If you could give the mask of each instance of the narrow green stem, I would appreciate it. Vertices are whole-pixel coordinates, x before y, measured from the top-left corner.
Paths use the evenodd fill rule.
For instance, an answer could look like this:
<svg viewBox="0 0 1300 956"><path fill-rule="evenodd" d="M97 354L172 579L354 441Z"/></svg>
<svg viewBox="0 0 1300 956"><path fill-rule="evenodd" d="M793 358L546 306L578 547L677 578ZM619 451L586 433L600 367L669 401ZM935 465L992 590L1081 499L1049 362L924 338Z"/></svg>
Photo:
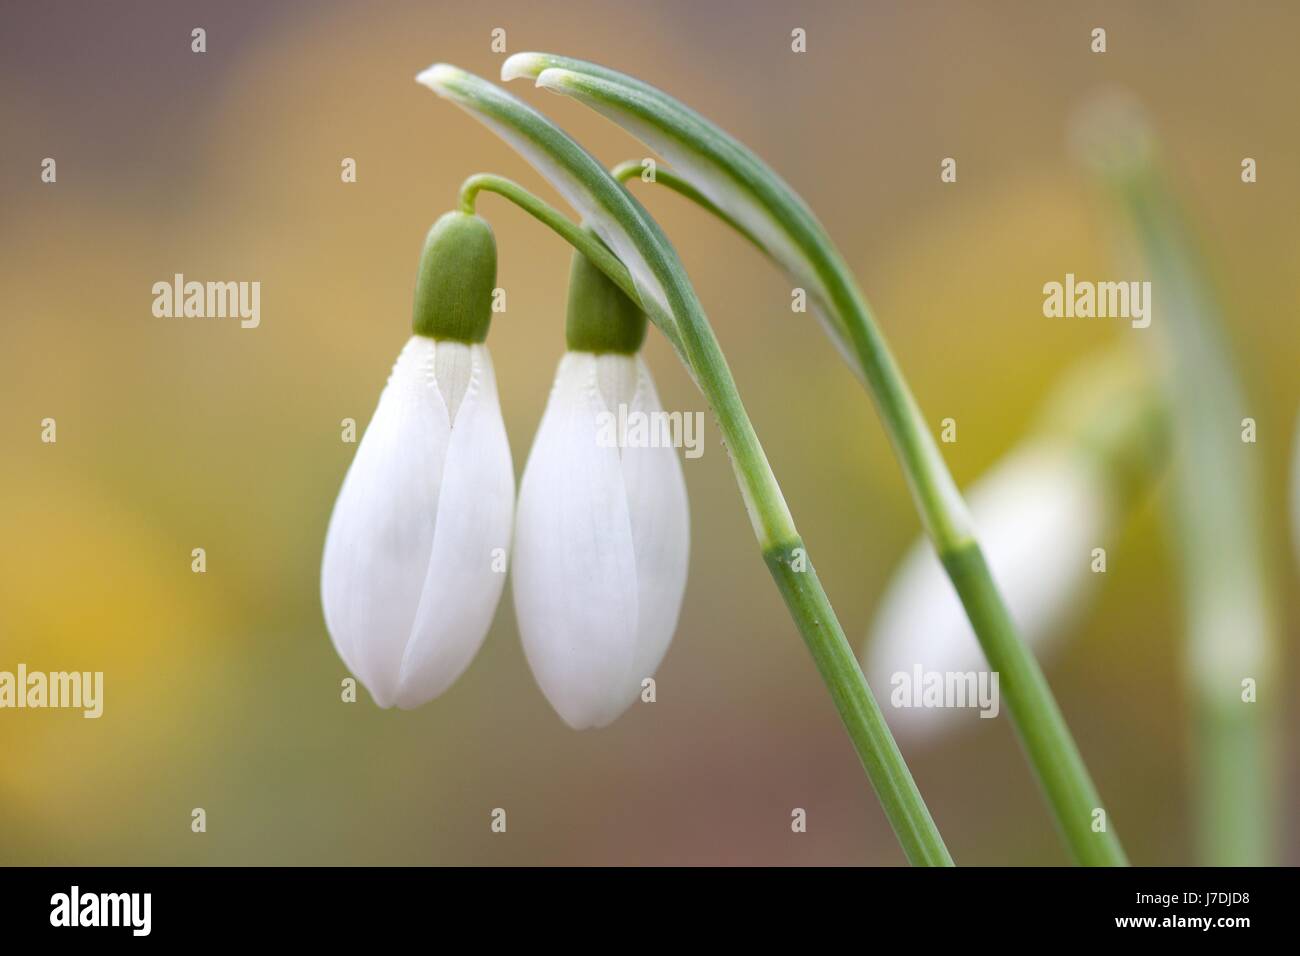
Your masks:
<svg viewBox="0 0 1300 956"><path fill-rule="evenodd" d="M925 525L961 601L991 669L1000 675L1000 687L1025 752L1053 811L1058 828L1077 863L1085 865L1126 866L1127 857L1050 687L1031 651L1023 641L977 543L964 502L894 358L840 257L828 255L823 277L839 315L846 318L853 344L881 417L902 464Z"/></svg>
<svg viewBox="0 0 1300 956"><path fill-rule="evenodd" d="M863 675L799 538L786 545L770 547L764 553L765 561L791 613L800 626L800 632L850 736L861 761L912 865L951 866L953 862L924 804L920 800L913 779Z"/></svg>
<svg viewBox="0 0 1300 956"><path fill-rule="evenodd" d="M462 184L460 195L461 211L474 214L478 193L483 192L495 193L507 199L550 228L594 263L635 302L639 298L629 272L620 260L591 232L574 223L556 209L513 181L495 174L474 174Z"/></svg>
<svg viewBox="0 0 1300 956"><path fill-rule="evenodd" d="M849 340L849 346L896 453L925 528L956 589L991 669L1001 675L1000 685L1024 750L1052 809L1059 829L1076 862L1089 865L1127 865L1126 856L1053 695L1032 653L1022 641L977 542L967 508L907 383L847 265L815 224L799 223L804 239L802 246ZM657 169L655 180L717 214L719 209L692 186ZM1105 820L1105 830L1093 830L1093 818ZM616 167L627 179L630 162ZM721 219L735 226L734 218L722 214ZM752 242L756 241L748 230L739 230Z"/></svg>
<svg viewBox="0 0 1300 956"><path fill-rule="evenodd" d="M873 697L850 646L802 544L779 487L746 412L719 345L696 300L677 281L665 284L670 306L681 321L683 347L702 391L713 409L747 503L766 560L789 611L811 653L884 810L910 862L927 865L951 865L951 858Z"/></svg>
<svg viewBox="0 0 1300 956"><path fill-rule="evenodd" d="M648 181L661 185L679 194L708 211L729 226L766 255L766 250L762 242L739 221L715 204L687 180L666 169L656 166L652 178ZM628 160L612 168L609 173L618 181L625 183L633 179L643 179L644 167L640 161Z"/></svg>
<svg viewBox="0 0 1300 956"><path fill-rule="evenodd" d="M841 717L860 760L909 861L915 865L953 865L949 853L859 667L858 662L809 559L772 470L746 412L720 346L684 277L669 269L663 275L668 304L681 332L678 346L715 414L767 565ZM658 309L641 298L623 264L595 237L519 186L498 176L478 175L467 180L462 190L462 209L472 213L478 192L491 191L503 196L545 224L586 256L653 318ZM657 322L661 330L671 323Z"/></svg>
<svg viewBox="0 0 1300 956"><path fill-rule="evenodd" d="M1255 445L1243 441L1238 428L1254 412L1234 365L1232 349L1206 266L1166 176L1150 152L1134 150L1128 162L1119 164L1107 175L1126 223L1125 248L1135 243L1160 303L1150 331L1165 374L1163 384L1174 414L1175 449L1170 520L1180 562L1186 629L1185 677L1190 701L1196 778L1195 823L1199 861L1214 866L1270 865L1275 859L1280 832L1278 722L1280 705L1275 583L1267 561L1268 543ZM1139 131L1120 128L1109 131L1109 141L1124 142Z"/></svg>

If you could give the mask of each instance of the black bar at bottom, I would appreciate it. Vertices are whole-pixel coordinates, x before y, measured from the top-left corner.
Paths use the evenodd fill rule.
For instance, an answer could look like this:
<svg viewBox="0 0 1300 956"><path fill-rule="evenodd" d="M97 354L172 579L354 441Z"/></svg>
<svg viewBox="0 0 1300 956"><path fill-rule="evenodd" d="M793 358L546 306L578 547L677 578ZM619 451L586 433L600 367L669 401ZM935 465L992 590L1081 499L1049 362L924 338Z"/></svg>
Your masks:
<svg viewBox="0 0 1300 956"><path fill-rule="evenodd" d="M808 931L810 945L830 928L868 946L900 932L925 945L949 939L979 944L1021 938L1045 942L1097 937L1186 940L1201 937L1228 944L1260 929L1276 933L1291 925L1296 883L1294 869L940 870L874 869L520 869L26 868L0 870L0 924L6 943L39 936L41 942L73 941L80 944L151 939L200 942L286 939L296 943L425 939L432 945L499 941L512 929L541 943L565 937L652 942L661 947L714 935L731 940L757 933Z"/></svg>

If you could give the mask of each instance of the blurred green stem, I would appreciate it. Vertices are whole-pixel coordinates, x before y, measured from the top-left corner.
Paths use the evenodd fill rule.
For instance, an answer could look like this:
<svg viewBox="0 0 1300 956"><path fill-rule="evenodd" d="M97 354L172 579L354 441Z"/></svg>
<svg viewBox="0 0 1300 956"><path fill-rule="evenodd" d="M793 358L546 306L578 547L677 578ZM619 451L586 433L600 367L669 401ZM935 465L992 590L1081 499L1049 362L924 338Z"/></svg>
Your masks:
<svg viewBox="0 0 1300 956"><path fill-rule="evenodd" d="M697 301L681 286L685 278L669 275L666 289L680 335L677 345L713 411L734 466L766 563L827 688L908 860L915 865L952 866L952 859L873 696L814 569L744 407L720 347ZM475 175L463 184L461 210L472 214L478 192L492 191L511 201L548 226L586 256L649 314L655 314L637 291L627 269L594 234L578 226L517 184L497 176Z"/></svg>
<svg viewBox="0 0 1300 956"><path fill-rule="evenodd" d="M1233 368L1219 310L1206 284L1204 264L1195 250L1177 204L1146 147L1135 147L1123 162L1103 169L1128 223L1127 241L1135 239L1151 278L1153 299L1161 304L1151 323L1174 425L1173 525L1182 570L1187 639L1186 674L1193 710L1194 760L1197 774L1196 823L1200 862L1211 866L1267 865L1273 861L1278 839L1276 716L1279 687L1272 583L1265 556L1256 458L1259 445L1244 441L1240 432L1251 412ZM1129 132L1148 142L1146 131L1107 129L1105 137L1111 148Z"/></svg>

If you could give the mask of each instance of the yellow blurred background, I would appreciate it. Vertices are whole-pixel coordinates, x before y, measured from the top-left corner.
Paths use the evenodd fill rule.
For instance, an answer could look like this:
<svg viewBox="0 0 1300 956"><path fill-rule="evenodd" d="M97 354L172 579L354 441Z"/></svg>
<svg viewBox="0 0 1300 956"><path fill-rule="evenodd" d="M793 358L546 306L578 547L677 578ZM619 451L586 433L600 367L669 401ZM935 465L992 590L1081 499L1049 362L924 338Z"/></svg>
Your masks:
<svg viewBox="0 0 1300 956"><path fill-rule="evenodd" d="M1103 274L1112 256L1107 208L1066 149L1068 119L1095 90L1125 88L1147 107L1205 250L1255 408L1289 668L1295 685L1296 573L1281 518L1300 384L1300 194L1294 44L1300 9L1282 3L495 3L12 3L0 15L0 410L0 669L104 670L104 717L65 711L0 710L0 864L422 864L898 864L903 860L836 714L764 568L710 418L703 458L683 462L692 505L693 561L679 632L658 677L658 697L601 732L573 733L552 713L526 668L508 597L477 660L447 695L413 713L339 701L345 671L324 630L317 587L325 524L354 447L339 441L342 418L366 422L408 330L415 269L423 235L471 172L498 171L559 202L527 165L484 128L412 80L439 59L495 79L503 55L490 50L492 28L505 28L509 53L536 48L594 60L639 76L684 99L753 147L806 197L854 266L929 419L960 422L947 460L965 485L1014 445L1058 377L1077 360L1132 332L1125 323L1044 320L1043 282ZM855 644L918 522L867 396L809 317L790 314L789 283L746 244L676 197L635 185L689 267L827 590ZM1134 862L1191 863L1187 706L1181 685L1178 585L1154 496L1110 544L1110 572L1047 672ZM1005 718L906 756L958 863L1065 863L1065 855ZM517 472L522 469L560 351L569 250L532 220L489 195L479 205L496 230L507 306L490 337ZM180 272L192 279L261 281L261 324L153 317L151 285ZM645 149L578 104L511 84L610 165ZM652 330L648 356L668 408L704 407L664 340ZM1295 807L1297 768L1294 704L1286 703L1286 807ZM940 184L939 160L958 158L958 183ZM1259 183L1240 183L1241 157L1258 159ZM1092 27L1108 29L1108 53L1089 52ZM807 809L807 834L790 832L791 807ZM808 53L790 53L792 28L807 29ZM40 182L42 158L57 159L57 184ZM489 832L495 807L508 810L508 833ZM207 29L207 53L191 53L191 29ZM206 548L207 573L191 573L191 549ZM42 419L57 419L57 444L40 441ZM357 183L339 181L344 157L357 160ZM207 833L190 832L194 807L206 809ZM1300 861L1293 823L1281 856Z"/></svg>

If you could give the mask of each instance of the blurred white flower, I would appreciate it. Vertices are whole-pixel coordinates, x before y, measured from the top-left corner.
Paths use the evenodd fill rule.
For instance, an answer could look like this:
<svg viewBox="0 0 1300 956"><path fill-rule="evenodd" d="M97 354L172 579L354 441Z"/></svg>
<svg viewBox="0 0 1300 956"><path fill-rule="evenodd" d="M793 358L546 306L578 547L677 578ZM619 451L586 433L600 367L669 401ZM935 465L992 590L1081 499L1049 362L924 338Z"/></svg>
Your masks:
<svg viewBox="0 0 1300 956"><path fill-rule="evenodd" d="M684 480L674 448L621 441L618 448L600 436L623 404L631 415L663 411L652 381L640 355L570 351L563 358L522 479L516 522L512 590L525 653L543 693L565 722L576 729L606 726L638 697L642 680L653 676L674 634L685 586L689 548L689 518Z"/></svg>
<svg viewBox="0 0 1300 956"><path fill-rule="evenodd" d="M1102 476L1079 451L1069 445L1040 441L1015 451L970 489L968 499L978 539L994 578L1025 641L1040 654L1069 617L1091 580L1092 549L1101 545L1115 509ZM866 651L864 669L875 692L887 700L895 675L971 673L989 668L955 591L930 543L922 539L912 547L893 577L879 605ZM890 721L901 729L923 734L937 731L957 720L978 719L974 708L886 706Z"/></svg>
<svg viewBox="0 0 1300 956"><path fill-rule="evenodd" d="M382 707L413 708L441 694L464 671L484 639L501 594L511 529L515 479L487 346L414 335L402 350L344 481L328 528L320 580L326 624L339 655Z"/></svg>

